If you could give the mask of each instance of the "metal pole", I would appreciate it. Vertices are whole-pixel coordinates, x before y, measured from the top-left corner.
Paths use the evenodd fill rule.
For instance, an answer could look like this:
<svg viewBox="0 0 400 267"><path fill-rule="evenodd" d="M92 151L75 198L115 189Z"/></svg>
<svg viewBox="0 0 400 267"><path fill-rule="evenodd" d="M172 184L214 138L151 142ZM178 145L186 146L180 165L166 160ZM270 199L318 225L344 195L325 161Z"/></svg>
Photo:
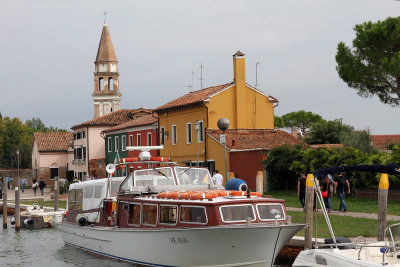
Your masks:
<svg viewBox="0 0 400 267"><path fill-rule="evenodd" d="M197 167L199 167L199 151L198 136L198 130L196 131L197 133L197 137L196 135L197 139L196 137L197 141Z"/></svg>
<svg viewBox="0 0 400 267"><path fill-rule="evenodd" d="M18 173L16 181L15 194L15 231L19 231L20 229L20 193L19 188L20 184L19 169L19 150L17 150L17 165Z"/></svg>
<svg viewBox="0 0 400 267"><path fill-rule="evenodd" d="M6 184L8 181L5 182L4 177L3 178L3 210L3 228L6 229L7 229L7 197L8 185Z"/></svg>
<svg viewBox="0 0 400 267"><path fill-rule="evenodd" d="M226 180L227 182L229 178L228 175L227 162L226 147L226 136L225 131L223 131L225 140L224 141L224 150L225 166L225 174Z"/></svg>
<svg viewBox="0 0 400 267"><path fill-rule="evenodd" d="M55 192L54 195L54 211L58 211L58 207L59 191L59 176L56 176L54 187Z"/></svg>

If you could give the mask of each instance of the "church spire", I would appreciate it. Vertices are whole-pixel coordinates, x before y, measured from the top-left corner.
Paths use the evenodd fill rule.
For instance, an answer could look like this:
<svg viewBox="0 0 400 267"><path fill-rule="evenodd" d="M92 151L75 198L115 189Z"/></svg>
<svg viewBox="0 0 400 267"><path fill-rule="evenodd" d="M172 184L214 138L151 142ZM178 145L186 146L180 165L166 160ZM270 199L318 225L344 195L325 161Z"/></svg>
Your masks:
<svg viewBox="0 0 400 267"><path fill-rule="evenodd" d="M94 91L93 95L94 101L94 117L97 118L120 109L120 100L121 94L119 91L119 82L118 63L112 43L108 28L107 22L105 19L102 31L95 63L94 82Z"/></svg>
<svg viewBox="0 0 400 267"><path fill-rule="evenodd" d="M97 54L95 63L106 62L118 62L115 53L110 34L108 28L107 22L105 19L104 23L101 36Z"/></svg>

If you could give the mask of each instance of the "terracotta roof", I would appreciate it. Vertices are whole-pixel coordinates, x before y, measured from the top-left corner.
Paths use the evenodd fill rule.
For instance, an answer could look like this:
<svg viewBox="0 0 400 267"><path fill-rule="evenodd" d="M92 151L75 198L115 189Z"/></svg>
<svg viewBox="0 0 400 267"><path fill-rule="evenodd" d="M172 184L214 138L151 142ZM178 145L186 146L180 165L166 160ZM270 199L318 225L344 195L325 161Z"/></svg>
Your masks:
<svg viewBox="0 0 400 267"><path fill-rule="evenodd" d="M389 144L393 143L397 143L400 144L400 135L371 135L372 140L372 144L376 149L381 150L387 150L386 146Z"/></svg>
<svg viewBox="0 0 400 267"><path fill-rule="evenodd" d="M69 140L73 138L73 133L69 132L35 132L34 135L34 142L36 142L37 143L39 152L62 151L67 151L68 149L69 144Z"/></svg>
<svg viewBox="0 0 400 267"><path fill-rule="evenodd" d="M152 124L157 122L158 121L157 116L153 117L152 114L149 114L127 122L108 129L107 129L101 132L110 132L120 130L137 126L140 126Z"/></svg>
<svg viewBox="0 0 400 267"><path fill-rule="evenodd" d="M239 150L265 150L280 146L286 144L291 145L304 144L304 142L294 137L290 134L284 131L277 129L240 129L236 130L226 130L226 143L228 148L232 151ZM219 137L222 131L218 130L207 130L207 134L215 139L219 142Z"/></svg>
<svg viewBox="0 0 400 267"><path fill-rule="evenodd" d="M100 62L103 61L107 62L112 61L117 62L117 60L109 32L108 27L106 23L104 23L100 40L97 54L96 58L96 62Z"/></svg>
<svg viewBox="0 0 400 267"><path fill-rule="evenodd" d="M115 126L124 123L133 119L134 117L133 113L134 114L138 112L151 112L151 110L145 109L123 109L116 111L106 115L100 117L71 127L71 129L75 129L79 127L86 126Z"/></svg>
<svg viewBox="0 0 400 267"><path fill-rule="evenodd" d="M192 92L190 92L178 98L173 100L168 103L161 106L155 109L155 111L166 110L168 109L180 107L192 105L199 105L204 104L204 101L214 94L225 89L234 84L235 83L231 82L226 84L210 87L200 90Z"/></svg>
<svg viewBox="0 0 400 267"><path fill-rule="evenodd" d="M313 145L310 145L311 148L331 148L329 149L336 147L343 147L343 144L317 144Z"/></svg>

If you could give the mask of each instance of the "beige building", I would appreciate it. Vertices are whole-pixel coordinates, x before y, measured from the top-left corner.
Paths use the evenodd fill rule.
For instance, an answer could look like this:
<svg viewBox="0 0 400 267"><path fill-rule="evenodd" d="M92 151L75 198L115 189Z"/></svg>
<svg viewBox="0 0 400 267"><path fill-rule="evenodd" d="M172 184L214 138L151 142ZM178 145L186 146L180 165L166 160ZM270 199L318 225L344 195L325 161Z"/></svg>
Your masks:
<svg viewBox="0 0 400 267"><path fill-rule="evenodd" d="M88 176L105 177L105 141L102 132L107 129L129 121L144 114L147 114L152 111L144 109L120 109L120 110L86 122L76 125L71 128L73 131L73 156L69 160L69 164L71 164L70 170L74 170L74 176L80 179L82 179Z"/></svg>
<svg viewBox="0 0 400 267"><path fill-rule="evenodd" d="M33 179L43 178L49 186L51 184L50 180L56 176L67 178L68 164L68 154L73 152L69 147L69 142L72 138L73 134L69 132L35 132L32 145L32 161Z"/></svg>

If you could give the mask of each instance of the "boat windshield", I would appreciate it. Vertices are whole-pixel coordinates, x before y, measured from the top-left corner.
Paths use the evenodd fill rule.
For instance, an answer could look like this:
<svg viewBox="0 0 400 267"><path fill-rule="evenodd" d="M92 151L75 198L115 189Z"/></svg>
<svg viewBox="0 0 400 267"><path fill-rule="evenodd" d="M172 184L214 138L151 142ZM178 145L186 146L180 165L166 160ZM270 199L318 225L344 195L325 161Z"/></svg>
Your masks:
<svg viewBox="0 0 400 267"><path fill-rule="evenodd" d="M138 170L134 171L133 177L134 186L147 186L170 185L175 185L175 181L173 175L172 168L170 167L162 167L158 168L148 169L142 170Z"/></svg>
<svg viewBox="0 0 400 267"><path fill-rule="evenodd" d="M178 179L179 184L182 185L202 185L213 184L208 169L203 168L181 167L175 167L175 169Z"/></svg>
<svg viewBox="0 0 400 267"><path fill-rule="evenodd" d="M390 231L386 231L387 239L392 241L392 244L390 244L398 249L400 249L400 223L396 224L394 224L388 227L390 228L386 229Z"/></svg>

